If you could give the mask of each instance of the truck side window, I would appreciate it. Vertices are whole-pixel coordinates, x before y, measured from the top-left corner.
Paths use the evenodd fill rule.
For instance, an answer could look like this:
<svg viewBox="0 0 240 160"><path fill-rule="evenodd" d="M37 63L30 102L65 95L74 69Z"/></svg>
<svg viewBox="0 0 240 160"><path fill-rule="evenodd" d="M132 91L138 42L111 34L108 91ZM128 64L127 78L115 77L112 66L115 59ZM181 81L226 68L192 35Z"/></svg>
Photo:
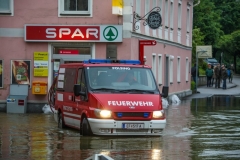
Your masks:
<svg viewBox="0 0 240 160"><path fill-rule="evenodd" d="M81 91L85 92L86 90L85 76L84 73L83 69L79 69L78 72L78 74L77 83L81 85Z"/></svg>
<svg viewBox="0 0 240 160"><path fill-rule="evenodd" d="M84 71L82 72L81 81L81 91L86 92L86 88L85 77Z"/></svg>
<svg viewBox="0 0 240 160"><path fill-rule="evenodd" d="M64 84L64 88L65 92L73 92L74 84L75 84L76 70L75 68L66 68L65 74L64 78L65 76Z"/></svg>

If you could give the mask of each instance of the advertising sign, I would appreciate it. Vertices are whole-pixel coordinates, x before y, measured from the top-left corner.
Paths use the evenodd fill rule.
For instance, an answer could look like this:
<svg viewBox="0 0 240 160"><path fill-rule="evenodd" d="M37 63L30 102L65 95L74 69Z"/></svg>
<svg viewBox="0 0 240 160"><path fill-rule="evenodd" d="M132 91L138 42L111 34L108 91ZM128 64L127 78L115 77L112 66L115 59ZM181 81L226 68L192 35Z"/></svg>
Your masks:
<svg viewBox="0 0 240 160"><path fill-rule="evenodd" d="M48 76L48 52L34 52L34 76Z"/></svg>
<svg viewBox="0 0 240 160"><path fill-rule="evenodd" d="M69 50L59 50L59 54L79 54L79 50L73 50L67 49Z"/></svg>
<svg viewBox="0 0 240 160"><path fill-rule="evenodd" d="M30 73L31 73L30 71L31 67L30 69L30 62L32 61L28 60L11 60L11 78L12 84L26 84L30 85L30 76L31 78Z"/></svg>
<svg viewBox="0 0 240 160"><path fill-rule="evenodd" d="M123 0L112 0L112 14L119 15L124 15L122 14L123 6Z"/></svg>
<svg viewBox="0 0 240 160"><path fill-rule="evenodd" d="M210 45L206 46L196 46L196 51L199 59L200 58L212 58L212 46Z"/></svg>
<svg viewBox="0 0 240 160"><path fill-rule="evenodd" d="M3 88L3 60L0 60L0 88Z"/></svg>
<svg viewBox="0 0 240 160"><path fill-rule="evenodd" d="M160 27L162 20L160 13L156 11L152 11L149 15L147 19L148 26L152 29L158 29Z"/></svg>
<svg viewBox="0 0 240 160"><path fill-rule="evenodd" d="M29 25L25 25L25 33L24 37L25 41L30 42L122 42L122 25L88 25L90 26L82 25L38 25L33 24Z"/></svg>

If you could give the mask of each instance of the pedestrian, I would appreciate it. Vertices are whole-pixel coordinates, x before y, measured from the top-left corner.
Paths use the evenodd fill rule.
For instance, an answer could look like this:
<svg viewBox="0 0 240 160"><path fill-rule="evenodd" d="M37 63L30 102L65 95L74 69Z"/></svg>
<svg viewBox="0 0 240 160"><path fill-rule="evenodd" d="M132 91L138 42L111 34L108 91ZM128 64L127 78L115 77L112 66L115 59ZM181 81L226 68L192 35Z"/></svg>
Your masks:
<svg viewBox="0 0 240 160"><path fill-rule="evenodd" d="M211 80L213 75L213 71L211 67L211 64L208 64L208 69L207 67L205 74L206 72L207 82L207 87L211 87Z"/></svg>
<svg viewBox="0 0 240 160"><path fill-rule="evenodd" d="M195 83L196 84L196 81L199 76L199 70L198 73L195 72L197 72L197 68L195 63L194 65L191 69L191 74L192 78ZM196 75L196 73L197 74L197 78ZM196 87L196 86L195 84L195 89Z"/></svg>
<svg viewBox="0 0 240 160"><path fill-rule="evenodd" d="M214 71L217 66L214 66L212 70L213 70L212 82L212 86L214 86L214 81L217 81L216 80L216 78L215 71ZM216 83L216 82L215 82L215 83Z"/></svg>
<svg viewBox="0 0 240 160"><path fill-rule="evenodd" d="M232 76L233 70L232 72L231 67L228 67L227 71L227 75L228 77L229 83L232 83Z"/></svg>
<svg viewBox="0 0 240 160"><path fill-rule="evenodd" d="M215 79L216 79L215 84L215 88L220 88L221 72L220 71L220 65L218 62L217 65L214 69Z"/></svg>
<svg viewBox="0 0 240 160"><path fill-rule="evenodd" d="M235 73L234 66L235 65L231 64L230 68L232 72L233 75Z"/></svg>
<svg viewBox="0 0 240 160"><path fill-rule="evenodd" d="M227 71L224 65L222 65L221 71L221 75L223 82L223 87L222 87L225 91L226 87L226 80L228 76L227 75Z"/></svg>

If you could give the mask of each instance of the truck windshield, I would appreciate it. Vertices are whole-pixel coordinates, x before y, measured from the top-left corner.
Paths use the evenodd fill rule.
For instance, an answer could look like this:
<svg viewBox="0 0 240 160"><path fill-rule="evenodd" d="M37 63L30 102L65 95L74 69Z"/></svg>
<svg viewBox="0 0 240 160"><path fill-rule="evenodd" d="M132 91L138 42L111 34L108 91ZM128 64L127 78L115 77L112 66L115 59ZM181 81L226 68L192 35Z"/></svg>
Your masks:
<svg viewBox="0 0 240 160"><path fill-rule="evenodd" d="M99 67L88 67L87 70L87 77L89 85L91 90L103 89L106 90L110 89L115 90L127 90L132 89L144 91L157 91L158 93L158 88L156 85L151 69L147 68L127 67L112 66L110 67L101 67L97 66Z"/></svg>

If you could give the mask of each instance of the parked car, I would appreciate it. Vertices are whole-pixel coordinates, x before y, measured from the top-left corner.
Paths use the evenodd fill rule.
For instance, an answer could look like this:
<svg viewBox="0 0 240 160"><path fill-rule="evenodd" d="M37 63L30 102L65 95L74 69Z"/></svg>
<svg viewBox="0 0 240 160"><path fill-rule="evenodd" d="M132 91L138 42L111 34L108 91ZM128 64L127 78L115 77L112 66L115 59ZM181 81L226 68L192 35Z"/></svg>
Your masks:
<svg viewBox="0 0 240 160"><path fill-rule="evenodd" d="M204 60L207 64L211 64L212 66L213 67L219 63L215 58L207 58Z"/></svg>

